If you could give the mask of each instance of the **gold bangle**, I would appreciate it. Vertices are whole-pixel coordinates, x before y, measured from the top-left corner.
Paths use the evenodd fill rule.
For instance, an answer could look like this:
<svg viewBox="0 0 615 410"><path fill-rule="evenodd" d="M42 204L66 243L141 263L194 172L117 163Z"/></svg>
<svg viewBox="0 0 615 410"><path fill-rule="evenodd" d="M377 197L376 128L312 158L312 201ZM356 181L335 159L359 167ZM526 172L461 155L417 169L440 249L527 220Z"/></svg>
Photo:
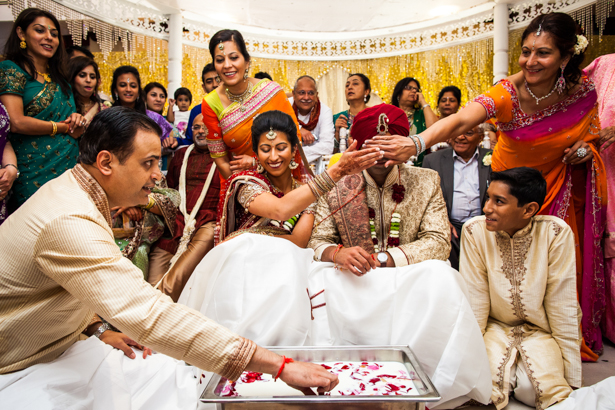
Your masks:
<svg viewBox="0 0 615 410"><path fill-rule="evenodd" d="M55 136L57 133L58 129L57 125L54 121L50 121L50 122L52 126L52 131L50 135L51 136Z"/></svg>
<svg viewBox="0 0 615 410"><path fill-rule="evenodd" d="M152 195L148 195L149 201L147 205L141 207L145 210L149 210L155 206L155 201Z"/></svg>

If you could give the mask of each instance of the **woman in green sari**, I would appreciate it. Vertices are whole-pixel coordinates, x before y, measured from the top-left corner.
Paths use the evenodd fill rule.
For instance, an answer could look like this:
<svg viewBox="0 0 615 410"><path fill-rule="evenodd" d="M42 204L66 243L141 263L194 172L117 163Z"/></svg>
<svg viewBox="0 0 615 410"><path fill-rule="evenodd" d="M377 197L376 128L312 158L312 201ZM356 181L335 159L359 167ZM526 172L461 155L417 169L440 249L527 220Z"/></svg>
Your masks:
<svg viewBox="0 0 615 410"><path fill-rule="evenodd" d="M7 60L0 62L0 101L5 105L10 117L10 128L9 139L14 149L20 174L13 186L13 194L8 207L13 210L20 206L46 182L57 177L75 165L79 151L77 138L81 136L87 121L76 112L74 99L64 69L66 57L59 24L56 18L48 11L31 8L22 11L16 20L3 52Z"/></svg>
<svg viewBox="0 0 615 410"><path fill-rule="evenodd" d="M392 95L391 104L400 108L405 111L409 121L410 131L410 135L415 135L424 131L438 120L438 118L429 105L422 94L419 81L412 77L406 77L398 82L395 87ZM421 167L425 153L421 153L414 162L415 166Z"/></svg>

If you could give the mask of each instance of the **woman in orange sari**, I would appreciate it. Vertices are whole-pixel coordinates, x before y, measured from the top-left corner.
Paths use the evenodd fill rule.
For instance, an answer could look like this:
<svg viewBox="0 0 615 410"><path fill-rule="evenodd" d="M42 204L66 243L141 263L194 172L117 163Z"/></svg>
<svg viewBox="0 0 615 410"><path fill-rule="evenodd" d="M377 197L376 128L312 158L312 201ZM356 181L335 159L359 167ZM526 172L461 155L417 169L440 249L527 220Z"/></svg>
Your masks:
<svg viewBox="0 0 615 410"><path fill-rule="evenodd" d="M582 358L587 361L595 361L602 350L602 339L599 325L605 308L604 270L603 265L604 256L601 241L605 226L605 206L607 199L605 171L597 146L600 128L596 104L597 98L594 84L579 71L587 41L572 18L564 13L552 13L536 17L522 34L522 52L518 60L522 71L501 81L458 113L439 121L419 136L414 137L417 142L399 137L376 137L373 142L385 152L385 156L401 161L425 148L464 132L492 117L496 119L501 135L492 157L491 170L499 171L525 165L540 170L547 181L547 197L539 214L558 216L565 220L575 233L578 295L583 314L582 327L585 342L582 347Z"/></svg>
<svg viewBox="0 0 615 410"><path fill-rule="evenodd" d="M203 122L207 129L207 140L210 153L223 179L227 180L233 173L256 168L256 158L252 148L252 140L251 129L254 118L260 113L273 110L278 110L289 114L296 124L300 142L301 138L298 123L293 110L283 90L277 83L264 79L259 80L248 77L250 57L241 33L235 30L221 30L211 38L209 48L219 80L220 85L205 97L202 106ZM291 167L295 178L306 183L307 172L298 149ZM221 193L225 193L224 184Z"/></svg>

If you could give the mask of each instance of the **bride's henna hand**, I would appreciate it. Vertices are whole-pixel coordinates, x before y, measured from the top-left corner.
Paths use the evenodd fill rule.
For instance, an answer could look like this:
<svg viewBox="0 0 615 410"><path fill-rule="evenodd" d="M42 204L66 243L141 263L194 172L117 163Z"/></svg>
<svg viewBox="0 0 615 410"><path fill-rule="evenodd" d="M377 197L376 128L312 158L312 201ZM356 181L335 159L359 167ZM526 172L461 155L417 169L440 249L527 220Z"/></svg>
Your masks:
<svg viewBox="0 0 615 410"><path fill-rule="evenodd" d="M365 148L361 150L357 150L357 142L353 140L353 142L344 153L338 162L330 168L331 177L336 181L345 176L358 173L376 164L376 162L383 157L383 152L376 148Z"/></svg>

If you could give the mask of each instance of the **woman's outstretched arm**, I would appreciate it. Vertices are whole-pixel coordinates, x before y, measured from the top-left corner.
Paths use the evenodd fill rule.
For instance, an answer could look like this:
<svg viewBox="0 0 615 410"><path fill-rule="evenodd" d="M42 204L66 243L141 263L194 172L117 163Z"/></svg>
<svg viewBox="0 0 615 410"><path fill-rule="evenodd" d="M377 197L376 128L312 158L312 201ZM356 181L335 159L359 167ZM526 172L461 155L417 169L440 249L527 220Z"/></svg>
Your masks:
<svg viewBox="0 0 615 410"><path fill-rule="evenodd" d="M276 220L284 221L304 210L317 199L310 187L306 184L292 191L280 198L268 193L257 196L250 204L248 209L250 213L263 217ZM356 143L354 141L338 162L326 171L334 182L338 182L342 177L360 172L374 165L383 155L379 149L375 148L366 148L356 151Z"/></svg>

